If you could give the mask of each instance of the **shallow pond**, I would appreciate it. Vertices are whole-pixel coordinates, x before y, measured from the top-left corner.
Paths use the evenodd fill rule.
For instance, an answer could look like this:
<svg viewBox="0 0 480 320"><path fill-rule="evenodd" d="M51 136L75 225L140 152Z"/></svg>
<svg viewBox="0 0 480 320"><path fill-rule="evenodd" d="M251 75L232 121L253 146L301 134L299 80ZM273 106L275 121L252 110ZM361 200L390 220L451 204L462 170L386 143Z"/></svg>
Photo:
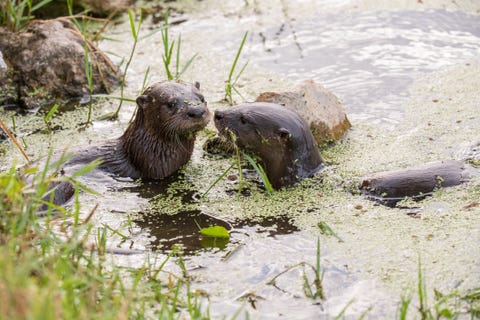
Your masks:
<svg viewBox="0 0 480 320"><path fill-rule="evenodd" d="M250 31L242 62L250 61L238 87L247 100L252 100L262 91L288 90L297 80L313 78L334 92L343 102L353 127L343 142L322 151L330 165L321 184L318 178L288 190L279 191L270 197L250 178L249 194L237 194L238 182L225 180L219 183L204 198L200 197L233 160L205 155L201 147L209 133L200 134L191 162L180 175L160 184L116 180L99 174L85 180L104 197L82 196L86 213L95 202L101 203L94 219L128 235L127 239L113 236L111 246L139 249L139 254L111 257L116 265L141 267L147 255L164 255L175 244L183 245L194 288L208 292L211 316L232 315L241 308L255 318L274 319L280 317L302 319L335 317L344 310L346 318L356 319L366 312L369 318L393 318L402 294L415 288L418 260L421 255L429 289L466 291L480 286L480 207L466 207L480 198L479 181L439 192L422 203L404 203L404 209L381 207L350 191L365 173L408 166L432 160L452 158L459 149L480 138L480 60L480 21L478 15L440 10L418 11L343 11L341 6L349 1L327 1L325 6L303 0L294 8L285 1L259 1L240 7L208 1L185 5L187 22L171 27L174 35L182 34L182 60L199 53L184 78L188 81L199 80L211 109L227 107L222 101L225 78L244 32ZM83 145L120 135L135 106L125 105L119 122L98 121L84 132L78 134L75 123L86 115L86 110L66 112L55 119L63 130L52 135L36 133L25 137L30 153L36 155L47 146ZM151 67L149 83L163 79L160 32L142 39L128 74L127 94L134 98L142 84L146 68ZM303 263L316 264L317 238L320 242L325 300L306 298L303 272L312 282L313 274L308 266L289 267ZM123 42L103 41L100 46L119 62L128 52L131 42L128 23L122 23L112 28L107 35ZM232 235L229 242L213 243L199 237L198 227L211 224L226 226ZM19 121L19 130L24 133L42 125L41 120L30 116ZM115 109L117 102L111 101L98 103L94 111L97 116ZM338 237L322 233L319 224L330 226ZM143 32L147 34L159 27L145 23ZM14 150L9 148L6 161L13 159Z"/></svg>

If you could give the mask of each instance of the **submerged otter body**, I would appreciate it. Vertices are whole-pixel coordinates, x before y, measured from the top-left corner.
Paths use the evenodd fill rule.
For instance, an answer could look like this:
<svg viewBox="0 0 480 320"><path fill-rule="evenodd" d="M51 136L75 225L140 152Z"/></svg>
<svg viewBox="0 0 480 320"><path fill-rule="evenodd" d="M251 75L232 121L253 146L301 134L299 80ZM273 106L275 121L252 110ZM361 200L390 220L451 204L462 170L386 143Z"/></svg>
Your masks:
<svg viewBox="0 0 480 320"><path fill-rule="evenodd" d="M323 162L312 134L307 124L298 114L279 105L271 103L246 103L223 110L217 110L214 117L215 125L222 135L227 136L230 130L235 136L235 142L239 148L260 158L268 178L273 187L277 189L294 184L307 177L312 176L322 168Z"/></svg>
<svg viewBox="0 0 480 320"><path fill-rule="evenodd" d="M78 152L66 165L70 165L86 163L97 158L104 158L99 169L124 177L151 179L161 179L169 176L189 161L192 153L197 132L205 127L209 120L209 111L203 96L199 90L199 84L192 85L170 81L166 81L155 84L148 88L136 100L138 107L135 117L124 133L119 139L106 142L103 146L94 147Z"/></svg>

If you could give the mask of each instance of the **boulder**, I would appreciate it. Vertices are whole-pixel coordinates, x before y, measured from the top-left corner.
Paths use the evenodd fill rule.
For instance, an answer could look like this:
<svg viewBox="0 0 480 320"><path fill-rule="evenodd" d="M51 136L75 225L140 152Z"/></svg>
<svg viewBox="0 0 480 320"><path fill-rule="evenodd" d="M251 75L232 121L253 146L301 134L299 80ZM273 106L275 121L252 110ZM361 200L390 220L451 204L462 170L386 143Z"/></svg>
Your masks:
<svg viewBox="0 0 480 320"><path fill-rule="evenodd" d="M89 14L100 17L105 17L126 11L133 2L133 0L74 0L72 6L73 14L81 14L86 11ZM35 18L40 19L50 19L69 15L69 11L67 1L63 0L53 0L34 11ZM41 2L41 0L34 0L32 4L37 4Z"/></svg>
<svg viewBox="0 0 480 320"><path fill-rule="evenodd" d="M336 96L321 85L311 80L306 80L293 89L293 91L283 92L266 92L259 95L256 101L261 102L270 102L282 105L300 114L307 122L318 144L322 144L340 139L343 135L351 126L343 107Z"/></svg>
<svg viewBox="0 0 480 320"><path fill-rule="evenodd" d="M37 20L32 22L25 31L14 33L4 30L0 30L0 49L7 68L7 74L17 94L16 99L17 105L28 108L34 108L53 101L57 99L66 100L73 98L79 98L90 93L86 73L85 44L88 48L88 60L91 66L92 74L93 93L108 93L115 85L119 84L121 75L118 68L113 64L105 54L89 41L86 42L83 36L71 21L62 18L51 20ZM0 90L8 91L8 88L2 87ZM0 100L0 105L6 102Z"/></svg>

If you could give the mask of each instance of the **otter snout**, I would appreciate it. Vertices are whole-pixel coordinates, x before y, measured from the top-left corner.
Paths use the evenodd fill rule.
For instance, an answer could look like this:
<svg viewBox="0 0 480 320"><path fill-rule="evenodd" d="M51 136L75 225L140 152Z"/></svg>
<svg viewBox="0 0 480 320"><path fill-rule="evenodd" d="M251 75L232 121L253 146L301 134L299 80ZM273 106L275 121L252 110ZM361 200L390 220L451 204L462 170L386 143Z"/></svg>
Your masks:
<svg viewBox="0 0 480 320"><path fill-rule="evenodd" d="M217 121L222 120L224 117L224 113L222 111L218 110L216 112L215 110L214 120Z"/></svg>
<svg viewBox="0 0 480 320"><path fill-rule="evenodd" d="M208 111L204 108L200 108L200 107L198 108L190 108L187 113L187 114L190 118L194 118L194 119L198 118L202 118L207 112Z"/></svg>

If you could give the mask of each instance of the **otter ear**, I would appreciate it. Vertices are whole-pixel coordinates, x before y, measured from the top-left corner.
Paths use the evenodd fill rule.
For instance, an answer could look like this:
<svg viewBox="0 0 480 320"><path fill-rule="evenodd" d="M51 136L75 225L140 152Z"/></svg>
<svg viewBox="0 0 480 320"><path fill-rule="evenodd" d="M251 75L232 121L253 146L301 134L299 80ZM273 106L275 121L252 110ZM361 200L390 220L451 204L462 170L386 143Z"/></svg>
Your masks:
<svg viewBox="0 0 480 320"><path fill-rule="evenodd" d="M276 132L279 137L284 140L288 140L290 138L291 134L289 130L285 128L282 127L278 129L277 132Z"/></svg>
<svg viewBox="0 0 480 320"><path fill-rule="evenodd" d="M195 89L196 87L199 91L200 89L200 83L197 81L195 81L194 83Z"/></svg>
<svg viewBox="0 0 480 320"><path fill-rule="evenodd" d="M136 99L136 103L142 108L145 108L151 101L151 97L147 95L141 95Z"/></svg>

